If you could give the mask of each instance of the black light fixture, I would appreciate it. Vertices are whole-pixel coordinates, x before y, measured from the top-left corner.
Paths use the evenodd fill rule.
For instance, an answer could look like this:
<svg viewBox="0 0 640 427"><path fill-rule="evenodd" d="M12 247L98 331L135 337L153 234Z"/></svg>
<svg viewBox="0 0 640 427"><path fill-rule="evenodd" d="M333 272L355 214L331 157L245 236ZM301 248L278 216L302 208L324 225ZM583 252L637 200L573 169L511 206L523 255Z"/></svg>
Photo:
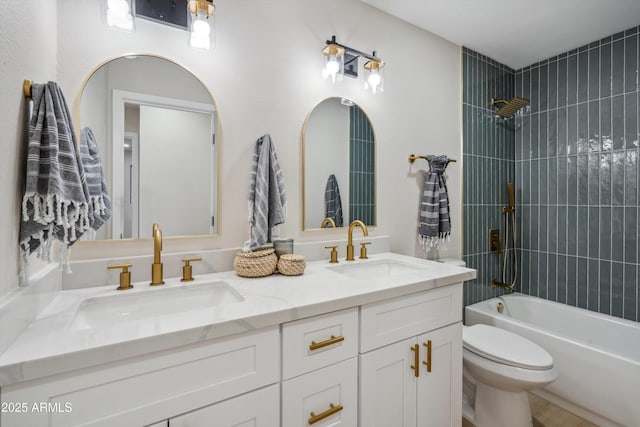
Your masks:
<svg viewBox="0 0 640 427"><path fill-rule="evenodd" d="M377 57L375 50L371 55L344 45L337 42L335 35L329 40L327 40L322 52L325 57L325 65L322 71L323 78L327 79L331 78L332 82L341 81L344 75L354 78L358 78L358 58L361 57L368 59L364 66L366 79L364 84L365 90L371 89L374 94L384 91L384 82L382 72L385 64L383 60Z"/></svg>

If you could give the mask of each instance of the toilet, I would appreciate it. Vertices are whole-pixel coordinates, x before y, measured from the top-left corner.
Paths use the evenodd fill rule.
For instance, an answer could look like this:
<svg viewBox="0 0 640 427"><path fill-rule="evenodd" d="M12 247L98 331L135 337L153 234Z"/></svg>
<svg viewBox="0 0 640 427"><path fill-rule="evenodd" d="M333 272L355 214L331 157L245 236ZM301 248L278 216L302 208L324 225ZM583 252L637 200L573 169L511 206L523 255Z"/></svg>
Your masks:
<svg viewBox="0 0 640 427"><path fill-rule="evenodd" d="M506 330L483 324L463 327L463 363L464 381L463 416L477 427L532 427L532 422L528 396L528 391L546 386L555 380L558 375L553 365L553 359L545 349L525 338Z"/></svg>

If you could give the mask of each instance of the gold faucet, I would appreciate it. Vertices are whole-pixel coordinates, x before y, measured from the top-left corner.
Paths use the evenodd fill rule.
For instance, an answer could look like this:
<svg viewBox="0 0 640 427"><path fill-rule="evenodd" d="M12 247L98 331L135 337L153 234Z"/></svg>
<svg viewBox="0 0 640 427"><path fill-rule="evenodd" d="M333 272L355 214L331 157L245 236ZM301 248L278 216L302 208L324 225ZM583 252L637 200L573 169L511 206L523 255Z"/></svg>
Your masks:
<svg viewBox="0 0 640 427"><path fill-rule="evenodd" d="M368 230L366 225L360 220L354 220L350 225L348 231L348 237L347 254L346 261L354 261L354 252L353 239L352 237L354 228L359 225L362 229L364 236L368 236Z"/></svg>
<svg viewBox="0 0 640 427"><path fill-rule="evenodd" d="M162 240L162 233L158 225L154 223L153 225L152 234L154 242L154 262L152 265L152 277L150 285L155 286L164 284L163 277L163 266L161 262Z"/></svg>
<svg viewBox="0 0 640 427"><path fill-rule="evenodd" d="M332 226L332 228L336 228L336 224L334 220L331 218L327 217L322 221L320 229L321 228L326 228L324 227L328 224Z"/></svg>

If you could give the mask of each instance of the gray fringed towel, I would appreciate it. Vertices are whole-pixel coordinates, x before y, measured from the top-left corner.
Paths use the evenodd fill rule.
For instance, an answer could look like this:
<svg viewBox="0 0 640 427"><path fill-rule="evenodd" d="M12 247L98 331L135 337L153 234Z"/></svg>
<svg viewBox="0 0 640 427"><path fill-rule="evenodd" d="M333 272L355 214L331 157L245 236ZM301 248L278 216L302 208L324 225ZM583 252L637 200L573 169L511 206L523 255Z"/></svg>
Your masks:
<svg viewBox="0 0 640 427"><path fill-rule="evenodd" d="M419 234L421 243L425 248L430 247L434 247L450 236L451 229L448 194L444 172L449 161L447 156L433 156L428 159L430 168L426 176L420 210Z"/></svg>
<svg viewBox="0 0 640 427"><path fill-rule="evenodd" d="M337 227L343 227L343 218L340 193L337 180L334 174L331 174L327 181L325 189L325 218L329 218L333 219Z"/></svg>
<svg viewBox="0 0 640 427"><path fill-rule="evenodd" d="M285 222L286 218L286 194L282 172L269 134L265 134L256 141L252 162L249 195L248 201L249 207L250 239L244 243L243 248L245 252L257 249L271 238L271 228Z"/></svg>
<svg viewBox="0 0 640 427"><path fill-rule="evenodd" d="M22 202L22 218L20 232L20 244L24 261L30 253L36 252L41 259L49 260L49 248L54 238L65 244L68 249L90 227L89 218L91 214L88 192L69 109L59 86L54 81L46 84L32 84L33 110L29 126L29 137L26 170L25 189ZM69 261L63 260L67 266ZM62 255L68 256L68 251Z"/></svg>
<svg viewBox="0 0 640 427"><path fill-rule="evenodd" d="M80 147L81 160L85 175L92 213L89 220L92 231L97 231L110 218L112 213L111 202L108 192L103 166L94 134L90 128L86 127L81 130Z"/></svg>

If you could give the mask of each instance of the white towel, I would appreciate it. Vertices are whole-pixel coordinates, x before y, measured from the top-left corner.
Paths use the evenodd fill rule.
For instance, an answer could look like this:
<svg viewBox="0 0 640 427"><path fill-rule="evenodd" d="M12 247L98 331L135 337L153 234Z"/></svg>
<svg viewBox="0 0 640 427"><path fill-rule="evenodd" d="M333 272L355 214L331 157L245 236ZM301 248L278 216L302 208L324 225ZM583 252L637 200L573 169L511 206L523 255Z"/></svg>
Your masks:
<svg viewBox="0 0 640 427"><path fill-rule="evenodd" d="M257 140L252 161L249 195L249 209L250 239L244 243L243 248L245 252L255 250L271 239L271 228L285 222L286 218L286 194L282 172L269 134L266 134Z"/></svg>

